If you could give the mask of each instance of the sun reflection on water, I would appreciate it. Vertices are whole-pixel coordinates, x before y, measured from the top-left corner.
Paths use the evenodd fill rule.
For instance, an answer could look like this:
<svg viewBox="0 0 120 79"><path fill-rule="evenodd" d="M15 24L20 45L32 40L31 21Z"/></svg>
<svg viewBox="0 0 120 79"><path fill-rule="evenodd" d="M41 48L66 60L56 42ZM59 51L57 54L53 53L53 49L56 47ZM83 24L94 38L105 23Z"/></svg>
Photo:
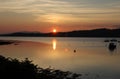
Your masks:
<svg viewBox="0 0 120 79"><path fill-rule="evenodd" d="M56 46L57 42L56 39L53 39L52 44L53 46L53 50L56 50Z"/></svg>

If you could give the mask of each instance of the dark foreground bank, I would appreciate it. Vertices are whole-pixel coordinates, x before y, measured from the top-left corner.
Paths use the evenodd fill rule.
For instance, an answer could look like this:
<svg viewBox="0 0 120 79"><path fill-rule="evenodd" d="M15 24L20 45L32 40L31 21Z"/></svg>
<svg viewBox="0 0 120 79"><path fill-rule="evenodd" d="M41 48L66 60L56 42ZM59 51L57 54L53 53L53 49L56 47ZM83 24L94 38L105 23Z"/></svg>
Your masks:
<svg viewBox="0 0 120 79"><path fill-rule="evenodd" d="M44 69L39 67L36 65L32 63L33 62L27 59L29 58L24 59L26 60L21 61L17 59L7 58L3 56L0 55L0 79L81 79L79 78L83 75L74 73L67 71L56 70L54 69L48 68Z"/></svg>

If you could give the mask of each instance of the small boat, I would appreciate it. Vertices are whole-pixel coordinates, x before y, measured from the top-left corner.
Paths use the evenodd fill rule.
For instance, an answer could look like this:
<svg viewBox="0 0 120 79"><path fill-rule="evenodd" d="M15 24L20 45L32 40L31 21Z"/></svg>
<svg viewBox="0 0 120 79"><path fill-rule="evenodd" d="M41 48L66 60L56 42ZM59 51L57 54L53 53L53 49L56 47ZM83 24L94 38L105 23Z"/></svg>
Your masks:
<svg viewBox="0 0 120 79"><path fill-rule="evenodd" d="M118 40L114 39L109 40L112 42L118 42L116 41Z"/></svg>
<svg viewBox="0 0 120 79"><path fill-rule="evenodd" d="M110 40L104 40L104 42L110 42Z"/></svg>
<svg viewBox="0 0 120 79"><path fill-rule="evenodd" d="M110 43L108 48L109 48L110 51L114 51L116 49L116 45L114 43Z"/></svg>
<svg viewBox="0 0 120 79"><path fill-rule="evenodd" d="M109 40L107 39L103 41L106 42L118 42L118 40L114 39Z"/></svg>

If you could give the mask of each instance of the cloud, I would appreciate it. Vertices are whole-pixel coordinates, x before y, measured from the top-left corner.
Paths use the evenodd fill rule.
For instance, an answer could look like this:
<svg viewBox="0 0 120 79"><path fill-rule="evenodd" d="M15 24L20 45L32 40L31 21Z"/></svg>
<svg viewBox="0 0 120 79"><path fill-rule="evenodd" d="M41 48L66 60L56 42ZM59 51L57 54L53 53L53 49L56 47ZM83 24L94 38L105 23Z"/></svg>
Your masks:
<svg viewBox="0 0 120 79"><path fill-rule="evenodd" d="M99 21L101 21L101 23L109 23L109 22L120 23L118 22L120 19L119 20L120 12L120 5L119 7L120 1L118 0L0 0L0 12L11 12L21 14L31 14L31 17L35 16L35 18L33 18L35 21L44 22L46 21L47 22L56 18L57 19L59 19L55 17L60 17L59 21L63 21L67 23L70 22L83 23L87 22L86 23L90 22L92 23L96 22L100 23ZM22 16L24 17L24 15L19 15ZM52 18L53 17L55 18ZM42 21L43 20L45 21Z"/></svg>
<svg viewBox="0 0 120 79"><path fill-rule="evenodd" d="M73 0L75 1L71 0L0 0L0 7L1 11L6 10L19 12L23 13L21 12L29 12L35 14L47 14L51 13L64 14L80 15L81 13L86 15L87 14L93 14L91 13L96 14L94 13L98 14L109 13L120 12L119 10L119 6L118 3L120 3L120 1L116 0L112 1L114 0L108 0L110 1L106 0ZM113 7L115 6L118 8Z"/></svg>
<svg viewBox="0 0 120 79"><path fill-rule="evenodd" d="M26 25L29 24L27 25L34 23L35 21L34 20L36 17L29 13L28 14L24 13L20 13L5 11L7 12L0 12L0 25L6 25L9 26L7 25L13 26L11 25L15 26Z"/></svg>

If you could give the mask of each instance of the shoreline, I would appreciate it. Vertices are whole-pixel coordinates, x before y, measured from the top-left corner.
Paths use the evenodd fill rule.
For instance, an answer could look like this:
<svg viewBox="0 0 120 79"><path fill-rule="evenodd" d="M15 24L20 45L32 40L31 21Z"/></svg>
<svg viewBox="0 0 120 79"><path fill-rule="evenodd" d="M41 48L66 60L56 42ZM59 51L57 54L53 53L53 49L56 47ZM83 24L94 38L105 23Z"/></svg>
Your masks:
<svg viewBox="0 0 120 79"><path fill-rule="evenodd" d="M0 45L11 45L9 44L19 45L17 44L21 41L9 40L0 40Z"/></svg>

